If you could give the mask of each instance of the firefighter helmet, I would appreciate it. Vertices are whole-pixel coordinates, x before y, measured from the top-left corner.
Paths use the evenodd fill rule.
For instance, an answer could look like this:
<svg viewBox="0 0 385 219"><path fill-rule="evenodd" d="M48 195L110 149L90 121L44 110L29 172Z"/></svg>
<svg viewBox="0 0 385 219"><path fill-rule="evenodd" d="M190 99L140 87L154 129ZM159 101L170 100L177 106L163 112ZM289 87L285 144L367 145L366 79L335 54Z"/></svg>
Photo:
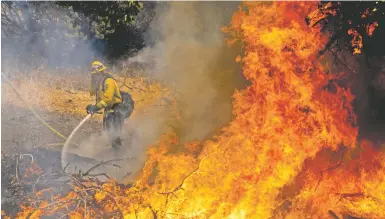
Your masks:
<svg viewBox="0 0 385 219"><path fill-rule="evenodd" d="M99 61L94 61L91 66L92 70L91 73L97 73L105 71L107 68L104 64Z"/></svg>

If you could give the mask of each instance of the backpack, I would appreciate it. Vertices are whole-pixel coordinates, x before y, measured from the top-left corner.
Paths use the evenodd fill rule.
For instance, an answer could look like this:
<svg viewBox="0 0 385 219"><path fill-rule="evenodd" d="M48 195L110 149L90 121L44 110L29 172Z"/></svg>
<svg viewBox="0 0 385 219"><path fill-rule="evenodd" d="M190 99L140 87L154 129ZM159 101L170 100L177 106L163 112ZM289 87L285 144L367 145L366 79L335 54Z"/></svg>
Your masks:
<svg viewBox="0 0 385 219"><path fill-rule="evenodd" d="M117 105L115 108L115 110L119 111L123 116L125 119L129 118L132 113L132 112L134 109L134 101L131 95L128 93L120 90L120 92L122 99L122 103Z"/></svg>
<svg viewBox="0 0 385 219"><path fill-rule="evenodd" d="M118 104L113 107L115 111L116 111L120 112L123 116L124 120L125 119L129 118L132 113L134 109L134 101L131 95L127 92L120 90L119 89L122 100L122 103ZM111 77L105 77L102 82L102 90L104 93L105 89L105 80L108 78L113 78Z"/></svg>

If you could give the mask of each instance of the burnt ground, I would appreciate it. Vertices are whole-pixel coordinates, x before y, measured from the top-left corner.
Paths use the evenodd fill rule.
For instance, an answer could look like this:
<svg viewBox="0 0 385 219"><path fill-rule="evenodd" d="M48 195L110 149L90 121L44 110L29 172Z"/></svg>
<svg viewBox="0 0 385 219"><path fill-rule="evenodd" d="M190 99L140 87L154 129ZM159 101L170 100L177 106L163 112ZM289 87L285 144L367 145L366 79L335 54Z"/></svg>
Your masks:
<svg viewBox="0 0 385 219"><path fill-rule="evenodd" d="M27 168L31 167L31 154L35 162L42 170L44 174L52 172L62 171L61 162L61 150L65 141L56 135L44 125L28 109L19 107L12 105L2 104L1 121L2 130L1 155L1 175L2 209L9 215L13 216L20 211L19 206L32 190L32 187L23 185L19 181L23 181L23 175ZM118 161L101 166L91 172L94 174L105 173L122 183L126 184L130 184L135 177L135 174L141 169L145 159L145 145L150 145L153 140L158 138L160 133L152 132L158 130L154 125L154 117L148 118L147 114L142 114L138 113L130 118L125 126L124 132L122 137L123 143L122 147L118 149L112 148L109 144L104 142L105 138L100 134L101 128L101 121L95 118L88 120L78 131L72 141L80 145L79 147L73 147L69 149L66 172L78 172L80 167L83 173L103 161L114 160L117 158L125 158ZM60 114L52 112L34 109L44 120L58 131L65 136L69 136L74 128L81 122L86 114L82 115ZM16 178L17 168L19 173ZM18 159L19 165L16 165ZM19 155L23 155L22 159Z"/></svg>
<svg viewBox="0 0 385 219"><path fill-rule="evenodd" d="M16 183L16 160L21 154L30 154L34 157L34 162L46 171L61 171L61 143L65 141L54 134L37 119L31 112L26 109L11 105L2 104L1 109L1 125L2 129L1 136L1 191L2 209L8 214L12 214L18 211L18 207L23 198L29 192L28 189ZM67 115L59 115L56 113L37 110L37 113L48 123L65 136L69 135L74 127L83 119L81 116ZM78 142L82 139L89 137L90 133L97 131L100 126L99 121L88 121L76 135L74 141ZM23 175L24 169L30 166L31 156L25 155L19 160L20 175ZM80 159L73 155L71 159Z"/></svg>

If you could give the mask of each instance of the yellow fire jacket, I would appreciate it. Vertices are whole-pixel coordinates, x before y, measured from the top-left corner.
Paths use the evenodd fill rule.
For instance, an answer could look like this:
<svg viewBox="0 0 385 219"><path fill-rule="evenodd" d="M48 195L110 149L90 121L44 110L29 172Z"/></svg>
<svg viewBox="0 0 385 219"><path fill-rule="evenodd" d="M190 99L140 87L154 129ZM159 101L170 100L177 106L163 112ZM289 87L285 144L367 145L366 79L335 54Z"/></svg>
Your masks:
<svg viewBox="0 0 385 219"><path fill-rule="evenodd" d="M113 107L116 104L122 103L122 100L118 85L114 79L110 77L104 76L108 78L103 78L100 83L96 94L96 106L100 109ZM103 85L104 82L104 87Z"/></svg>

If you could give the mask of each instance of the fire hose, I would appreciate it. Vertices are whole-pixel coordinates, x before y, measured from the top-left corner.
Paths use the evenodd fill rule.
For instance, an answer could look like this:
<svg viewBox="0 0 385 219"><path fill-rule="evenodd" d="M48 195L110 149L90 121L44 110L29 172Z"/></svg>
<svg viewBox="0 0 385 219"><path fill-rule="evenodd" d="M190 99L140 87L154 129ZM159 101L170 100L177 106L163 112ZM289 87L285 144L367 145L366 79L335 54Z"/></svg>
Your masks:
<svg viewBox="0 0 385 219"><path fill-rule="evenodd" d="M19 98L34 115L36 118L40 120L40 122L55 134L65 140L66 140L63 146L61 156L61 160L62 168L63 168L67 165L67 161L68 153L67 153L70 142L71 143L77 146L79 146L80 145L73 142L71 142L71 141L73 137L79 129L93 114L89 114L79 123L77 127L73 130L68 138L63 135L46 122L45 120L41 118L33 108L27 101L23 99L21 94L16 90L12 84L12 83L2 72L2 76L5 80L5 81L15 93ZM96 112L96 114L101 114L98 112Z"/></svg>
<svg viewBox="0 0 385 219"><path fill-rule="evenodd" d="M63 135L42 119L28 102L23 99L20 93L16 90L12 84L12 83L3 73L1 74L5 81L11 88L19 98L26 106L34 115L35 117L41 121L43 125L44 125L49 129L55 134L65 140L68 138ZM78 144L74 143L72 143L78 146L79 146Z"/></svg>

